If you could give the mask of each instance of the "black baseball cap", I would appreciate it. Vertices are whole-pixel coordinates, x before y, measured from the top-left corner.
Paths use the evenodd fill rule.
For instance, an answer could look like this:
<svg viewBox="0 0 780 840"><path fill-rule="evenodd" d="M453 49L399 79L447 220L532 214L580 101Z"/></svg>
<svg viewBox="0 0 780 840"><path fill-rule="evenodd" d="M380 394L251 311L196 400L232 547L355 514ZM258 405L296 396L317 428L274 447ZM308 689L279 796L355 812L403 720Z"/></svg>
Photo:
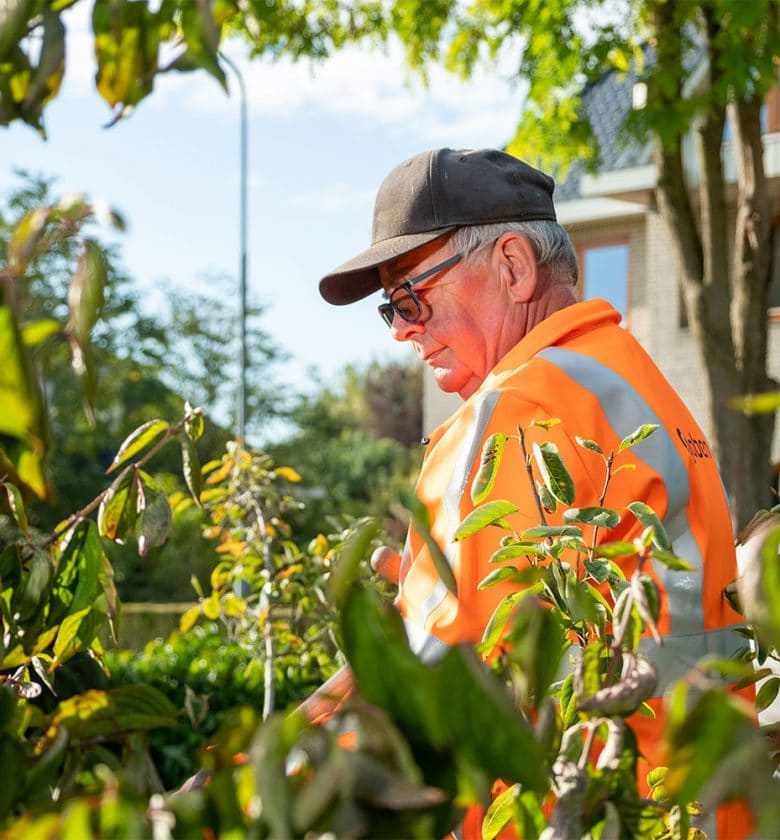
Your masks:
<svg viewBox="0 0 780 840"><path fill-rule="evenodd" d="M507 153L495 149L455 150L445 148L425 152L408 159L392 170L379 188L374 209L371 246L321 279L319 286L322 297L331 304L341 305L353 303L381 288L378 266L395 259L459 227L511 221L557 220L552 198L555 183L551 177Z"/></svg>

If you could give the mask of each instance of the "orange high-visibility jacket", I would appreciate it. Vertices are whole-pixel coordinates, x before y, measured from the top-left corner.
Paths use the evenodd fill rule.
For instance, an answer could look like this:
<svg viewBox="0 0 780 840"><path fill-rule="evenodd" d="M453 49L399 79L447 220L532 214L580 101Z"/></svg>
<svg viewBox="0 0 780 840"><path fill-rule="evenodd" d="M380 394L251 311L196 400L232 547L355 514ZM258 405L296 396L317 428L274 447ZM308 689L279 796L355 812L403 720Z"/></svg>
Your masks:
<svg viewBox="0 0 780 840"><path fill-rule="evenodd" d="M462 642L478 643L498 602L513 590L506 584L479 590L478 583L497 567L488 562L506 531L491 526L458 543L451 538L456 527L474 507L469 493L486 437L498 432L513 436L532 421L559 418L562 422L549 430L529 429L528 440L555 442L577 489L574 506L598 505L606 469L601 456L576 444L575 437L595 440L606 452L617 451L620 440L643 424L657 423L661 427L645 440L616 457L615 466L630 462L637 468L618 471L610 483L604 504L622 513L622 524L612 532L601 528L600 541L629 540L641 534L643 527L624 506L637 499L651 506L664 523L676 553L697 568L689 572L670 571L657 564L646 572L654 575L663 596L658 628L665 640L662 648L651 638L642 639L642 647L660 669L659 697L668 683L683 676L705 654L729 655L740 643L730 628L743 622L723 598L722 589L737 576L730 515L715 461L704 436L685 405L638 342L620 326L620 314L603 300L578 303L558 311L531 330L496 366L481 386L430 438L415 492L430 512L432 535L445 552L457 582L457 598L441 582L422 538L410 528L401 564L398 602L413 650L426 661L434 661L451 645ZM507 518L518 533L540 522L518 442L508 440L497 479L488 499L510 499L520 511ZM656 766L661 721L642 718L633 724L645 756ZM743 830L719 813L717 825L702 826L710 837L741 837ZM627 578L633 570L633 561L623 564Z"/></svg>

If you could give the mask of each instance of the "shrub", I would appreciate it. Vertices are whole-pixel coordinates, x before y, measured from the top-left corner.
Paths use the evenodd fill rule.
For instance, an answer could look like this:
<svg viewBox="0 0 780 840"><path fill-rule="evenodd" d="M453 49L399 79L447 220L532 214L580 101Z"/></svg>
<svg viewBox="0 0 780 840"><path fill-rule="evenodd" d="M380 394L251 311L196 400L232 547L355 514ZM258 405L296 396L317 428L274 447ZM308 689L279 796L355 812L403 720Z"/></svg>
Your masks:
<svg viewBox="0 0 780 840"><path fill-rule="evenodd" d="M225 720L229 710L245 704L259 710L263 707L263 664L246 644L228 638L216 622L208 622L185 633L175 631L167 641L151 641L140 654L132 651L107 652L105 659L111 687L133 684L150 685L166 695L179 712L176 728L154 730L149 736L150 751L166 790L176 787L197 769L197 753ZM299 657L291 653L277 660L275 671L275 692L278 708L285 708L303 699L335 671L336 663L324 652L318 655L306 653Z"/></svg>

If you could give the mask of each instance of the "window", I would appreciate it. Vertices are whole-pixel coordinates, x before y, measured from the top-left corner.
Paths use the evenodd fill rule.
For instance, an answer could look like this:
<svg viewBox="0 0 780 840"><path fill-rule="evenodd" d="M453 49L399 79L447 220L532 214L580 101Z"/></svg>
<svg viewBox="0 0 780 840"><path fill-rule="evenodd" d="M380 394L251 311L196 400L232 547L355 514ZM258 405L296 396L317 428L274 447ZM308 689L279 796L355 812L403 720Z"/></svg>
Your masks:
<svg viewBox="0 0 780 840"><path fill-rule="evenodd" d="M628 311L628 267L629 245L624 242L583 247L581 263L583 277L582 286L583 300L602 298L610 302L622 315L625 321Z"/></svg>

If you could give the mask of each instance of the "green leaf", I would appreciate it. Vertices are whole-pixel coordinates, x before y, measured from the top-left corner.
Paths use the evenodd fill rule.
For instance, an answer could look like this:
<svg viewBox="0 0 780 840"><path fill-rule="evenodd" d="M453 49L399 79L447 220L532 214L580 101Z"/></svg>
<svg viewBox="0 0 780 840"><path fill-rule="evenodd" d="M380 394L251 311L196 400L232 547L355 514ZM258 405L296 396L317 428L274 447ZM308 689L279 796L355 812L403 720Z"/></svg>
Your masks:
<svg viewBox="0 0 780 840"><path fill-rule="evenodd" d="M155 15L145 2L114 2L110 0L96 0L93 7L92 20L97 68L96 83L99 93L111 107L121 106L116 117L121 116L126 107L135 105L151 92L158 67L158 58L160 31Z"/></svg>
<svg viewBox="0 0 780 840"><path fill-rule="evenodd" d="M605 559L597 559L591 560L586 559L583 564L586 571L597 583L601 584L607 580L611 571L611 564Z"/></svg>
<svg viewBox="0 0 780 840"><path fill-rule="evenodd" d="M673 571L688 571L695 570L696 567L669 551L653 550L650 554L651 558L659 562L667 568Z"/></svg>
<svg viewBox="0 0 780 840"><path fill-rule="evenodd" d="M501 433L497 433L488 437L483 446L479 467L472 483L470 491L472 502L476 505L481 504L487 497L493 488L498 471L500 467L507 436Z"/></svg>
<svg viewBox="0 0 780 840"><path fill-rule="evenodd" d="M620 523L620 516L616 511L606 508L594 506L579 508L571 508L563 512L563 520L567 523L580 523L599 527L614 528Z"/></svg>
<svg viewBox="0 0 780 840"><path fill-rule="evenodd" d="M50 7L44 7L42 18L43 28L43 36L37 66L32 74L22 105L25 118L31 124L39 123L43 105L56 95L63 79L65 67L65 28L59 13Z"/></svg>
<svg viewBox="0 0 780 840"><path fill-rule="evenodd" d="M540 706L557 674L563 654L569 646L564 630L558 617L550 610L544 607L535 599L526 599L520 603L513 616L512 625L508 634L510 649L509 655L511 662L518 666L523 677L527 694L526 703L535 707Z"/></svg>
<svg viewBox="0 0 780 840"><path fill-rule="evenodd" d="M659 424L643 424L630 434L623 438L618 448L618 453L622 452L626 449L632 447L645 439L655 432L659 428Z"/></svg>
<svg viewBox="0 0 780 840"><path fill-rule="evenodd" d="M440 578L447 588L453 595L457 596L457 582L449 562L442 550L430 532L430 515L428 510L420 500L413 496L410 503L410 512L411 524L424 541L429 552L435 568Z"/></svg>
<svg viewBox="0 0 780 840"><path fill-rule="evenodd" d="M146 422L137 428L124 440L106 473L110 473L155 441L171 427L166 421L155 419Z"/></svg>
<svg viewBox="0 0 780 840"><path fill-rule="evenodd" d="M664 551L670 551L672 547L671 542L665 529L661 521L649 505L640 501L634 501L627 506L645 528L653 528L652 542L658 548Z"/></svg>
<svg viewBox="0 0 780 840"><path fill-rule="evenodd" d="M566 526L536 526L524 531L521 535L522 540L544 539L558 537L568 537L583 538L583 533L582 529L575 525L570 525Z"/></svg>
<svg viewBox="0 0 780 840"><path fill-rule="evenodd" d="M571 505L575 497L575 488L572 480L560 456L556 445L548 441L540 445L533 443L533 452L540 474L545 485L554 497L564 504Z"/></svg>
<svg viewBox="0 0 780 840"><path fill-rule="evenodd" d="M543 791L546 787L546 775L543 758L530 725L520 713L502 682L491 673L472 647L464 644L451 648L433 670L438 703L435 712L447 734L448 742L473 765L484 771L490 779L502 778L516 781L528 790Z"/></svg>
<svg viewBox="0 0 780 840"><path fill-rule="evenodd" d="M215 21L210 0L195 0L195 2L186 4L182 9L182 29L187 49L182 61L174 65L175 69L185 70L194 65L203 68L218 81L224 90L228 93L227 80L218 59L218 51L221 32L221 28Z"/></svg>
<svg viewBox="0 0 780 840"><path fill-rule="evenodd" d="M173 518L171 508L167 496L154 485L149 482L144 474L145 505L140 518L140 525L138 539L138 548L140 556L146 556L150 549L161 546L165 543L171 531Z"/></svg>
<svg viewBox="0 0 780 840"><path fill-rule="evenodd" d="M34 0L6 0L0 8L0 62L6 57L12 48L16 46L19 41L25 35L29 21L34 9ZM0 812L5 814L5 810Z"/></svg>
<svg viewBox="0 0 780 840"><path fill-rule="evenodd" d="M12 231L8 244L7 260L10 271L14 274L22 277L25 273L28 265L37 255L38 246L51 217L52 209L48 207L42 206L29 211L17 224Z"/></svg>
<svg viewBox="0 0 780 840"><path fill-rule="evenodd" d="M204 431L204 421L202 409L193 409L188 402L185 407L185 431L189 438L194 442L200 439Z"/></svg>
<svg viewBox="0 0 780 840"><path fill-rule="evenodd" d="M479 590L485 589L507 580L511 580L518 584L524 582L520 574L519 570L513 567L503 567L493 571L484 578L478 585Z"/></svg>
<svg viewBox="0 0 780 840"><path fill-rule="evenodd" d="M88 346L91 331L98 318L104 302L104 291L107 279L107 262L102 250L94 240L86 239L67 296L69 312L68 328L83 349Z"/></svg>
<svg viewBox="0 0 780 840"><path fill-rule="evenodd" d="M394 606L381 601L376 593L354 586L347 593L340 615L344 651L362 696L370 702L382 707L407 735L419 741L427 741L435 748L443 746L452 737L437 710L436 693L430 669L410 650L400 614Z"/></svg>
<svg viewBox="0 0 780 840"><path fill-rule="evenodd" d="M36 346L44 342L51 337L60 333L61 327L58 321L51 319L44 319L28 323L23 325L21 332L22 341L28 347Z"/></svg>
<svg viewBox="0 0 780 840"><path fill-rule="evenodd" d="M48 551L37 546L32 546L28 557L25 557L28 571L15 595L14 603L19 615L19 619L22 623L31 619L41 609L46 608L46 600L43 596L52 579L54 572L52 559Z"/></svg>
<svg viewBox="0 0 780 840"><path fill-rule="evenodd" d="M196 449L193 442L187 435L182 435L180 441L182 454L183 474L186 485L192 497L197 505L201 508L203 507L200 497L202 485L202 479L199 460Z"/></svg>
<svg viewBox="0 0 780 840"><path fill-rule="evenodd" d="M99 506L97 521L100 534L115 542L122 543L133 534L138 517L138 486L135 470L128 468L120 474L105 494Z"/></svg>
<svg viewBox="0 0 780 840"><path fill-rule="evenodd" d="M527 588L511 594L504 598L495 609L483 632L482 639L477 647L480 652L486 654L492 652L504 634L509 619L517 605L526 598L541 594L544 588L543 581L538 581Z"/></svg>
<svg viewBox="0 0 780 840"><path fill-rule="evenodd" d="M601 446L597 443L595 441L577 436L575 437L577 444L586 449L597 453L603 455L603 450Z"/></svg>
<svg viewBox="0 0 780 840"><path fill-rule="evenodd" d="M115 734L117 730L124 731L145 730L176 726L177 710L165 695L150 686L142 685L126 685L106 691L91 690L62 701L57 708L52 719L52 726L66 726L72 740L77 741Z"/></svg>
<svg viewBox="0 0 780 840"><path fill-rule="evenodd" d="M19 528L25 535L29 535L29 526L23 499L19 488L14 484L6 481L2 484L5 488L8 499L9 508Z"/></svg>
<svg viewBox="0 0 780 840"><path fill-rule="evenodd" d="M545 420L541 420L537 419L532 421L529 425L529 427L536 427L544 429L545 431L549 431L552 428L561 423L561 420L558 418L550 418Z"/></svg>
<svg viewBox="0 0 780 840"><path fill-rule="evenodd" d="M39 386L34 374L29 352L22 342L13 311L5 302L5 288L0 286L0 382L3 398L0 414L0 473L15 484L26 485L41 499L46 496L46 484L43 473L43 460L47 435L46 420Z"/></svg>
<svg viewBox="0 0 780 840"><path fill-rule="evenodd" d="M558 503L556 499L544 484L537 480L535 483L540 502L544 510L548 513L555 513L557 509Z"/></svg>
<svg viewBox="0 0 780 840"><path fill-rule="evenodd" d="M732 398L729 402L729 407L742 412L747 415L762 414L770 414L776 412L780 406L780 391L774 391L755 395L749 395L744 397Z"/></svg>
<svg viewBox="0 0 780 840"><path fill-rule="evenodd" d="M774 677L763 683L756 696L755 705L758 712L764 711L774 702L780 689L780 678Z"/></svg>
<svg viewBox="0 0 780 840"><path fill-rule="evenodd" d="M495 500L483 504L471 511L456 529L453 535L453 541L459 541L471 536L489 525L497 524L505 516L518 511L517 505L507 500Z"/></svg>
<svg viewBox="0 0 780 840"><path fill-rule="evenodd" d="M514 783L493 800L486 813L482 825L482 840L494 840L509 823L513 820L516 808L516 803L522 789L520 785Z"/></svg>
<svg viewBox="0 0 780 840"><path fill-rule="evenodd" d="M532 556L541 557L545 556L545 552L537 543L531 542L514 542L496 551L491 557L489 563L497 563L504 562L515 559L522 556Z"/></svg>
<svg viewBox="0 0 780 840"><path fill-rule="evenodd" d="M616 541L601 545L597 545L594 550L595 554L600 557L609 558L631 556L637 554L637 547L632 543L621 541Z"/></svg>
<svg viewBox="0 0 780 840"><path fill-rule="evenodd" d="M360 563L367 557L371 549L372 543L379 531L379 522L372 518L362 518L353 526L337 552L333 566L333 571L328 583L330 599L338 608L343 603L353 583L358 577Z"/></svg>

